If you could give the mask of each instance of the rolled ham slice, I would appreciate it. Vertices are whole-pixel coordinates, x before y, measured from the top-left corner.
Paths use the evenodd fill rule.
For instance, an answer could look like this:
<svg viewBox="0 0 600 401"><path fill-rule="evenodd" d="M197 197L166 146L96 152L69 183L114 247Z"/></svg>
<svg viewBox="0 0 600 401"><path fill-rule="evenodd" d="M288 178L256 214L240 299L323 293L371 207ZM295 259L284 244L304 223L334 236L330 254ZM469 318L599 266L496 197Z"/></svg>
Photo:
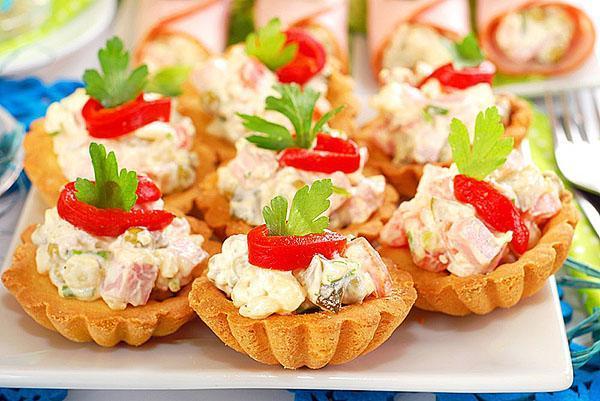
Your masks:
<svg viewBox="0 0 600 401"><path fill-rule="evenodd" d="M488 59L495 63L499 71L511 75L523 75L530 74L553 75L562 74L576 69L590 56L593 51L595 40L595 30L592 22L585 12L579 8L567 2L535 0L477 0L477 24L480 43ZM509 13L533 6L548 6L550 5L562 7L571 17L575 24L575 29L570 46L566 52L557 63L549 64L538 63L534 61L527 63L511 61L498 46L496 40L496 30L501 19Z"/></svg>
<svg viewBox="0 0 600 401"><path fill-rule="evenodd" d="M137 0L138 8L134 22L136 31L138 35L136 49L134 54L135 60L139 63L150 57L157 58L153 51L152 46L161 41L168 52L165 54L161 53L159 62L166 65L173 64L173 60L201 60L211 53L220 53L226 48L230 4L230 0ZM189 46L183 49L178 47L173 38L183 39ZM153 62L148 64L157 64L157 60Z"/></svg>
<svg viewBox="0 0 600 401"><path fill-rule="evenodd" d="M330 48L331 53L342 63L342 67L346 68L348 61L348 22L349 4L348 0L255 0L254 7L254 22L257 27L263 26L273 18L279 18L284 27L297 27L316 28L321 30L327 34L325 46ZM320 36L315 38L322 39Z"/></svg>
<svg viewBox="0 0 600 401"><path fill-rule="evenodd" d="M432 27L453 41L457 41L469 33L470 28L468 0L368 0L368 41L369 51L374 72L377 77L382 67L383 54L398 27L404 23L415 23Z"/></svg>

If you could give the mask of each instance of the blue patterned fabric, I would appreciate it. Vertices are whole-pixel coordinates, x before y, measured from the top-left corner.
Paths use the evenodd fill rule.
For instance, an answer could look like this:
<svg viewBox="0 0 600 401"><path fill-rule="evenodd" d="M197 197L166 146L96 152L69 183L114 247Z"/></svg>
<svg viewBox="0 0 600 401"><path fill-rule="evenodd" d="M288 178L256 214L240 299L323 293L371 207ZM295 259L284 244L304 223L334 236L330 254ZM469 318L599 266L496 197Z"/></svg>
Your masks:
<svg viewBox="0 0 600 401"><path fill-rule="evenodd" d="M67 396L67 390L26 389L0 389L0 401L63 401Z"/></svg>

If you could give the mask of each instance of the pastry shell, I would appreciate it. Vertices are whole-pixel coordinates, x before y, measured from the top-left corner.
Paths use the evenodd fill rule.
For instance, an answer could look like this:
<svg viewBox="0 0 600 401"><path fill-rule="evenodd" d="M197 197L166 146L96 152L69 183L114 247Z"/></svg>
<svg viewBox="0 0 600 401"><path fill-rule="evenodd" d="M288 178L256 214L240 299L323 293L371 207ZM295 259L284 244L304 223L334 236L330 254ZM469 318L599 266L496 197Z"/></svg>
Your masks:
<svg viewBox="0 0 600 401"><path fill-rule="evenodd" d="M200 185L199 190L199 195L195 201L197 211L201 214L202 218L214 232L215 235L223 239L234 234L246 234L251 230L252 226L230 214L230 201L228 196L221 193L218 187L218 174L215 172L208 175ZM384 195L383 205L375 212L371 216L366 222L358 224L353 224L335 231L345 234L352 234L356 236L363 236L370 240L378 238L381 230L386 222L389 220L397 206L398 202L398 195L391 185L386 184Z"/></svg>
<svg viewBox="0 0 600 401"><path fill-rule="evenodd" d="M146 305L135 307L129 306L124 310L111 310L102 299L89 302L61 297L48 277L37 272L35 259L36 247L31 240L31 235L36 228L32 225L21 234L22 243L15 250L12 264L2 275L2 283L16 299L27 314L31 316L36 322L50 330L56 331L73 342L94 342L104 347L113 347L121 341L134 346L142 345L152 337L166 336L175 332L184 324L192 319L194 315L188 303L187 297L192 288L192 282L185 286L174 296L164 299L150 299ZM210 230L203 222L193 219L189 219L193 232L202 234L206 238L210 238ZM210 241L205 241L203 248L211 255L219 251L220 244ZM207 260L195 267L194 276L198 277L206 267Z"/></svg>
<svg viewBox="0 0 600 401"><path fill-rule="evenodd" d="M213 116L205 112L200 100L200 96L192 84L188 82L183 86L183 94L179 99L179 112L191 118L196 128L196 133L204 144L215 151L219 165L224 163L234 158L236 153L235 144L226 139L208 133L206 127L211 123ZM359 103L353 92L354 81L351 77L342 73L339 69L333 68L329 79L326 97L333 108L344 105L343 109L328 122L329 126L346 133L351 137L356 130L355 119L359 110Z"/></svg>
<svg viewBox="0 0 600 401"><path fill-rule="evenodd" d="M46 204L51 207L56 205L61 190L68 180L63 173L54 150L53 139L44 129L43 118L32 123L30 131L24 138L25 155L24 160L24 168L33 185L38 189ZM199 164L196 170L196 181L186 190L164 196L165 208L175 212L187 213L192 207L193 200L197 195L197 184L209 173L215 170L216 164L216 157L213 151L201 142L200 138L196 135L192 149L198 156Z"/></svg>
<svg viewBox="0 0 600 401"><path fill-rule="evenodd" d="M379 146L372 140L372 136L379 128L384 121L384 117L380 115L365 124L358 133L356 138L358 142L367 146L369 150L369 159L366 166L368 170L385 175L387 180L398 192L403 198L411 198L415 195L417 187L423 172L423 164L413 163L401 165L394 162L391 157L381 150ZM509 95L504 95L509 97L511 108L510 124L505 127L505 135L514 138L514 146L518 147L519 145L526 136L532 120L533 116L530 106L528 102L515 96ZM434 163L440 165L447 166L450 164Z"/></svg>
<svg viewBox="0 0 600 401"><path fill-rule="evenodd" d="M543 287L547 279L561 268L567 256L578 219L578 213L569 192L564 191L561 195L562 207L561 211L544 225L541 238L535 246L526 252L515 262L502 264L490 273L461 277L445 272L432 272L419 268L414 264L408 247L396 248L381 246L378 250L382 256L392 259L398 268L409 273L413 278L418 295L415 306L421 309L440 312L461 317L472 313L481 315L489 313L497 308L510 308L523 299L533 295Z"/></svg>
<svg viewBox="0 0 600 401"><path fill-rule="evenodd" d="M228 346L239 352L247 355L259 362L272 365L281 364L284 368L294 369L306 366L315 370L329 364L340 364L348 362L375 349L388 339L393 332L404 320L416 299L416 292L409 274L395 269L387 261L394 285L393 293L385 298L370 298L361 304L344 306L338 313L320 312L285 315L272 315L264 319L252 319L241 316L232 302L203 275L194 282L189 298L192 307L208 327Z"/></svg>

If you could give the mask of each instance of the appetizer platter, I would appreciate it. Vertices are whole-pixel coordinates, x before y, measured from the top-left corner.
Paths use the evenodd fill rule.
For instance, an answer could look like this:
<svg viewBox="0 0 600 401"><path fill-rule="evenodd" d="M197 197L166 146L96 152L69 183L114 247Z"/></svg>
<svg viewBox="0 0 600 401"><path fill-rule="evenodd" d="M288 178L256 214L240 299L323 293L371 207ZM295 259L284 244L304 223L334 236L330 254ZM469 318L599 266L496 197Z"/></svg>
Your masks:
<svg viewBox="0 0 600 401"><path fill-rule="evenodd" d="M224 20L228 1L176 2L176 10L163 8L164 0L147 3L161 12L142 20L132 51L115 35L98 52L99 69L87 69L82 77L83 87L49 107L45 117L33 123L24 141L24 167L33 184L3 269L0 306L6 326L0 348L0 385L120 389L299 388L456 392L555 391L570 386L573 372L554 278L567 256L578 217L571 195L554 172L538 170L527 154L526 137L532 121L531 104L509 92L493 90L492 83L498 68L507 70L481 40L486 55L460 18L454 27L427 27L446 6L460 11L460 1L412 1L408 21L387 21L365 47L355 41L354 76L349 75L347 15L336 12L346 1L289 2L295 13L274 7L272 0L256 0L251 13L257 25L244 42L225 47L223 31L193 28L205 19ZM435 60L410 48L413 36L452 43L450 59ZM574 50L564 48L553 62L562 63ZM568 8L579 20L577 29L584 30L586 16ZM382 0L368 4L381 12ZM533 60L533 70L547 61ZM378 72L376 81L367 63Z"/></svg>

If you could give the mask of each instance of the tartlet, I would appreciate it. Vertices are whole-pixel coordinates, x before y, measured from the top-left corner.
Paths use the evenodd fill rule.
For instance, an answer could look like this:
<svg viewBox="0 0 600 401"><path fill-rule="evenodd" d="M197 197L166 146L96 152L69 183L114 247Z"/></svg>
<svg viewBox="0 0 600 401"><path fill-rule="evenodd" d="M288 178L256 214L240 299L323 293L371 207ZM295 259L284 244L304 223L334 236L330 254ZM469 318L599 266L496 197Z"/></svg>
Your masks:
<svg viewBox="0 0 600 401"><path fill-rule="evenodd" d="M391 259L402 270L410 274L414 280L418 295L415 306L420 309L440 312L461 317L470 314L487 314L497 308L510 308L520 301L537 293L545 284L548 278L560 269L568 255L575 227L578 221L578 213L572 201L572 196L567 190L561 194L562 208L559 214L548 221L542 230L542 235L537 245L525 253L515 262L502 264L490 273L464 277L460 277L444 272L432 272L421 269L414 264L409 248L395 248L384 245L378 248L381 255Z"/></svg>
<svg viewBox="0 0 600 401"><path fill-rule="evenodd" d="M368 147L370 155L366 168L384 175L389 183L397 190L402 197L410 198L415 194L418 183L423 172L423 164L413 162L401 164L394 162L393 157L383 151L373 138L375 133L385 125L386 116L380 114L361 127L356 136L357 140ZM513 138L515 147L519 145L526 136L531 124L532 116L531 108L528 102L513 95L503 94L508 100L510 104L510 115L509 120L505 127L505 135ZM451 163L436 163L440 165L449 166Z"/></svg>
<svg viewBox="0 0 600 401"><path fill-rule="evenodd" d="M345 363L373 350L383 343L406 317L416 298L416 293L410 275L394 268L390 261L383 260L365 238L349 237L327 230L328 218L319 215L327 210L332 189L331 180L320 180L299 190L294 197L287 217L287 204L282 196L275 197L263 213L266 224L252 229L248 235L234 235L225 240L220 254L214 255L209 262L206 274L195 280L189 296L190 305L215 334L228 346L262 363L277 364L290 369L305 367L317 369L329 364Z"/></svg>

